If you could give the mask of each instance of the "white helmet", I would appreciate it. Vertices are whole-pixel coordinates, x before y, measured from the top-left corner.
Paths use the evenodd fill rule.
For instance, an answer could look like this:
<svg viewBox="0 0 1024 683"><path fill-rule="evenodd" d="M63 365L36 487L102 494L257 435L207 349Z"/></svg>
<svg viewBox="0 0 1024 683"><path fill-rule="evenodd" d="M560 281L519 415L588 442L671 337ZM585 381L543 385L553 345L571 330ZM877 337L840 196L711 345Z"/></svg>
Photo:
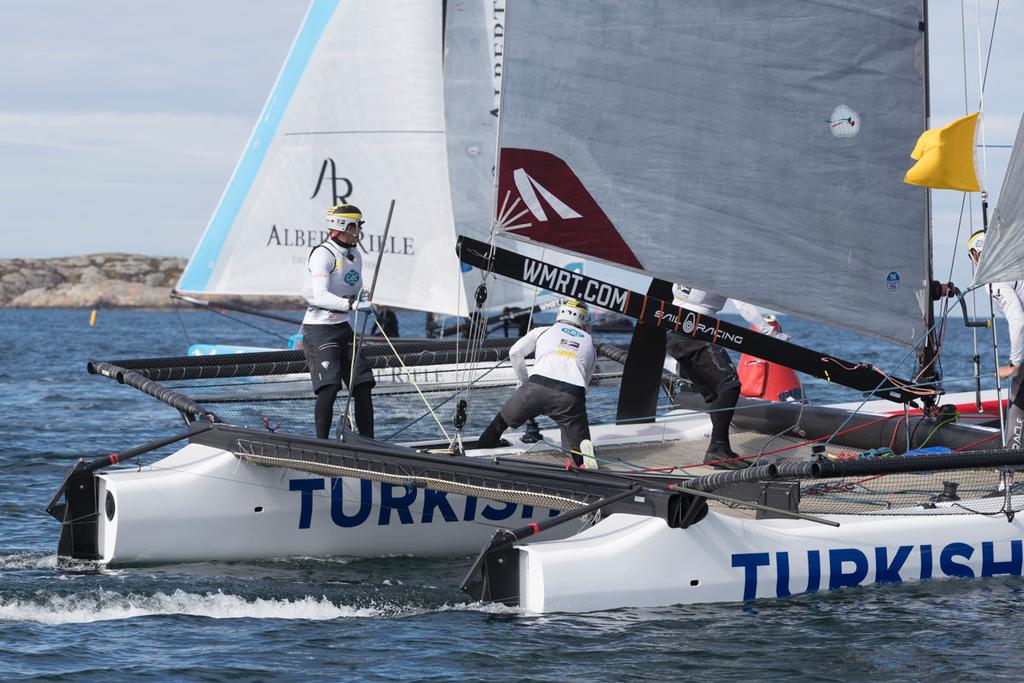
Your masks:
<svg viewBox="0 0 1024 683"><path fill-rule="evenodd" d="M556 321L567 323L583 329L587 327L588 311L586 304L580 301L573 299L567 299L562 301Z"/></svg>

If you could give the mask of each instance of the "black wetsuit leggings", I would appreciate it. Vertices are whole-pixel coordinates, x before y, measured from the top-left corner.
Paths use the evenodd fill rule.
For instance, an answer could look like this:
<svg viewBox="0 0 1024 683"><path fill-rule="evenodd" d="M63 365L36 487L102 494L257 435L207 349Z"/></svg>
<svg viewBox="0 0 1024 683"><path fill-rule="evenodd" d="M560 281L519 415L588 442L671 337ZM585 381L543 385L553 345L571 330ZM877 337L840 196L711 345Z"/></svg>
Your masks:
<svg viewBox="0 0 1024 683"><path fill-rule="evenodd" d="M329 384L321 387L316 393L316 398L314 415L317 437L324 439L329 438L333 421L335 400L341 388L341 384ZM357 429L360 435L370 438L374 438L374 412L371 395L372 384L364 383L356 386L352 394L354 405L354 417Z"/></svg>

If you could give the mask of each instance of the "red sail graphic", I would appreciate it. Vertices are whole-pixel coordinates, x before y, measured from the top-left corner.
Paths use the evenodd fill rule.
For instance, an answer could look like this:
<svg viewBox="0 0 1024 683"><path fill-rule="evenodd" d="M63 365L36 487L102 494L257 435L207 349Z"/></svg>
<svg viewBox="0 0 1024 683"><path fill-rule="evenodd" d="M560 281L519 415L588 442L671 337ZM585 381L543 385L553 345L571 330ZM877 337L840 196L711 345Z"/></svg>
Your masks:
<svg viewBox="0 0 1024 683"><path fill-rule="evenodd" d="M641 264L615 227L566 162L549 153L535 150L502 148L500 152L500 165L498 189L499 209L508 199L507 207L511 207L516 199L521 199L513 211L505 210L514 216L525 208L527 212L514 221L513 225L530 224L508 231L537 242L573 251L630 267L643 268Z"/></svg>

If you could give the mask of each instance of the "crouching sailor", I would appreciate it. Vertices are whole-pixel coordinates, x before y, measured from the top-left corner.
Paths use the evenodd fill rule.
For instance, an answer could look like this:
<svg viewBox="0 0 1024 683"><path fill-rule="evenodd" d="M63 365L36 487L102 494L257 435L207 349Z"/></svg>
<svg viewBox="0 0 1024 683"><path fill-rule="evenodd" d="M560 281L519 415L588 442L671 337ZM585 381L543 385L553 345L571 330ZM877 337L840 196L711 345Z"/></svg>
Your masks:
<svg viewBox="0 0 1024 683"><path fill-rule="evenodd" d="M1024 448L1024 383L1021 368L1024 361L1024 281L993 283L991 287L992 298L999 306L1007 321L1011 345L1008 365L998 367L997 374L1002 379L1011 378L1010 403L1007 413L1006 447L1016 449ZM980 259L985 237L985 231L979 231L972 234L968 242L969 258L977 265Z"/></svg>
<svg viewBox="0 0 1024 683"><path fill-rule="evenodd" d="M317 438L328 438L333 419L334 403L343 382L353 394L356 427L361 435L373 438L374 413L370 391L375 383L369 363L361 356L352 376L353 330L349 322L349 313L360 292L362 260L358 247L363 222L361 213L357 207L345 204L332 207L327 214L329 237L310 251L302 293L309 305L302 321L303 345L316 397L314 416Z"/></svg>
<svg viewBox="0 0 1024 683"><path fill-rule="evenodd" d="M588 311L584 303L569 299L562 302L555 326L535 328L517 341L510 349L509 356L520 385L479 438L477 448L492 448L498 445L501 434L510 426L514 428L539 415L546 415L560 425L562 449L569 452L577 466L582 465L581 444L588 453L590 436L585 395L596 363L596 353L591 336L587 331ZM531 374L527 369L525 357L533 352L536 358Z"/></svg>
<svg viewBox="0 0 1024 683"><path fill-rule="evenodd" d="M667 336L667 351L679 364L680 374L691 381L707 403L712 426L711 441L703 461L719 469L743 469L751 463L741 459L730 447L729 428L740 394L741 384L735 368L726 351L719 346L670 331ZM675 304L705 315L714 316L724 307L728 299L719 295L676 284L672 286ZM767 322L757 307L741 301L732 300L734 305L745 320L764 334L775 335L784 340L790 339Z"/></svg>

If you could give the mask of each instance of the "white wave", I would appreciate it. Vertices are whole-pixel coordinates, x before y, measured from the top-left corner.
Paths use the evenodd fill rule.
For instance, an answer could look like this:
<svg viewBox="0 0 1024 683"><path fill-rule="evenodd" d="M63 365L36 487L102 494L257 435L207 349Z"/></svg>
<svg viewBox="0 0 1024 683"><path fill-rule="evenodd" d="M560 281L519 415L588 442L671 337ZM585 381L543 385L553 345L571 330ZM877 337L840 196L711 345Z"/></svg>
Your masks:
<svg viewBox="0 0 1024 683"><path fill-rule="evenodd" d="M459 603L452 605L446 604L436 610L440 612L449 611L466 611L479 612L491 614L499 614L520 615L525 614L524 610L519 607L512 607L499 603L490 603L475 602L471 603Z"/></svg>
<svg viewBox="0 0 1024 683"><path fill-rule="evenodd" d="M335 604L325 597L317 598L310 596L295 600L258 598L249 600L236 595L217 593L200 594L186 592L179 589L169 594L159 592L151 595L102 591L65 595L44 595L38 592L34 599L16 599L0 598L0 622L25 622L49 624L86 623L159 615L185 615L224 619L246 618L300 620L325 620L381 616L395 611L373 607L359 608Z"/></svg>
<svg viewBox="0 0 1024 683"><path fill-rule="evenodd" d="M57 554L43 554L27 552L4 555L0 555L0 571L11 571L31 569L55 569L57 565Z"/></svg>

